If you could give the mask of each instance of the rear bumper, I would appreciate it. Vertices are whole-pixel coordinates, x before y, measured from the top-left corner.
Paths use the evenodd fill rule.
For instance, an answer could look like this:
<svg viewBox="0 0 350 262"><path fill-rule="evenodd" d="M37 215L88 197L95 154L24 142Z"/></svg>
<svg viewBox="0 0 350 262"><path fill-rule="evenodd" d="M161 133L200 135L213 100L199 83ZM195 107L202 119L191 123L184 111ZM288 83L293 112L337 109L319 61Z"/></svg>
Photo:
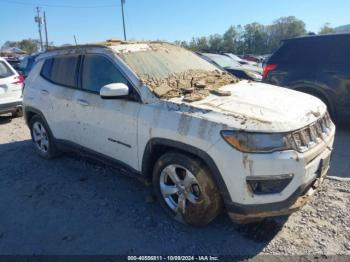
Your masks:
<svg viewBox="0 0 350 262"><path fill-rule="evenodd" d="M229 217L233 222L242 224L256 221L264 218L271 217L279 216L288 215L302 208L306 204L310 201L311 197L315 194L320 187L323 181L327 175L329 167L321 177L314 180L309 184L304 185L298 188L289 198L284 201L276 203L256 205L250 205L246 206L234 204L228 205L226 206L228 211Z"/></svg>
<svg viewBox="0 0 350 262"><path fill-rule="evenodd" d="M0 103L0 114L10 113L11 112L15 110L23 108L22 107L22 100L17 100L19 101L14 101L6 103Z"/></svg>

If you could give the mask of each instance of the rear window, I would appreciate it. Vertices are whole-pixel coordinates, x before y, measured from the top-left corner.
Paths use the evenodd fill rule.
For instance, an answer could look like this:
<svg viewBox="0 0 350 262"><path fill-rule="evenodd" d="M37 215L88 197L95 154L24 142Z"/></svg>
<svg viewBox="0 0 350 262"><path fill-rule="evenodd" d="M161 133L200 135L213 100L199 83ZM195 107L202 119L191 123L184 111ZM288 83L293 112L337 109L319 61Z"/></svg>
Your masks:
<svg viewBox="0 0 350 262"><path fill-rule="evenodd" d="M79 56L73 55L67 56L58 57L47 59L44 63L41 73L42 76L48 80L56 84L69 87L77 87L77 68L79 61Z"/></svg>
<svg viewBox="0 0 350 262"><path fill-rule="evenodd" d="M0 78L4 78L14 75L13 71L11 70L7 64L2 61L0 61Z"/></svg>

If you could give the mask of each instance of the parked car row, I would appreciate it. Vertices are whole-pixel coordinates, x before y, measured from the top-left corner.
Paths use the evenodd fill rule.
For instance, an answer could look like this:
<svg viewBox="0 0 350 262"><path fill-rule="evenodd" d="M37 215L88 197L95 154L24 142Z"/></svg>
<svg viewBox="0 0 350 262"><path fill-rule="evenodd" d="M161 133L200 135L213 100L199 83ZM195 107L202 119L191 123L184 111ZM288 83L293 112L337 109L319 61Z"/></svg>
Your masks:
<svg viewBox="0 0 350 262"><path fill-rule="evenodd" d="M234 59L235 56L232 54L225 55L206 53L199 53L199 56L222 69L227 71L231 74L235 76L240 79L244 79L258 81L262 81L262 68L260 68L255 64L248 61L246 62L243 60L238 58Z"/></svg>
<svg viewBox="0 0 350 262"><path fill-rule="evenodd" d="M130 42L110 41L104 44L60 48L23 61L23 69L33 66L27 78L24 93L24 115L30 130L34 146L40 156L48 160L65 151L73 151L90 155L108 164L120 166L134 174L153 181L154 190L166 212L177 221L194 225L204 225L212 221L224 207L234 222L249 222L268 217L288 214L302 207L320 185L328 172L336 128L326 108L335 120L350 120L350 66L349 35L327 35L302 37L283 41L280 48L269 57L263 73L256 64L239 59L231 54L193 53L177 46L159 42ZM0 101L5 101L5 105L19 106L23 79L5 60L0 60ZM12 107L4 106L6 112L14 112Z"/></svg>

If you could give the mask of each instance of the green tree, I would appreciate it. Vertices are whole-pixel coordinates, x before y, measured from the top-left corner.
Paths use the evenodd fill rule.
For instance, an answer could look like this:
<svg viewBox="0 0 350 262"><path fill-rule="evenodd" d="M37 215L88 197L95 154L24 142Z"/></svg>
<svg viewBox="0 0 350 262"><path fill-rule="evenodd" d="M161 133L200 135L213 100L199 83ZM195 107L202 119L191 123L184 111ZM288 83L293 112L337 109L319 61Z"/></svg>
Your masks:
<svg viewBox="0 0 350 262"><path fill-rule="evenodd" d="M267 27L268 37L268 51L271 52L275 50L280 44L281 40L291 38L297 37L306 34L305 23L301 20L300 20L293 16L288 16L290 17L282 17L274 21L273 24Z"/></svg>
<svg viewBox="0 0 350 262"><path fill-rule="evenodd" d="M238 36L237 32L236 27L232 26L230 26L228 30L224 33L222 42L223 41L222 45L224 53L225 52L232 53L236 53L237 48L236 46L237 36Z"/></svg>
<svg viewBox="0 0 350 262"><path fill-rule="evenodd" d="M266 46L268 36L267 34L264 26L258 23L250 23L252 24L248 24L244 27L244 31L243 35L245 44L245 53L262 54L264 54L267 50L267 44Z"/></svg>
<svg viewBox="0 0 350 262"><path fill-rule="evenodd" d="M330 23L325 23L321 28L319 32L319 34L326 34L335 33L335 30L331 27Z"/></svg>
<svg viewBox="0 0 350 262"><path fill-rule="evenodd" d="M209 41L209 50L210 52L219 53L223 51L223 37L219 34L213 34L215 35L210 35L209 38L208 43Z"/></svg>
<svg viewBox="0 0 350 262"><path fill-rule="evenodd" d="M21 49L29 54L31 54L36 52L39 50L39 46L40 46L39 40L33 39L23 39L25 40L17 41L8 41L1 47L4 49L14 47L20 48Z"/></svg>
<svg viewBox="0 0 350 262"><path fill-rule="evenodd" d="M238 54L250 53L257 54L265 54L273 52L280 44L281 40L285 39L292 38L306 34L305 23L293 16L288 17L282 17L274 21L273 24L265 26L255 22L244 26L239 25L237 26L230 26L223 35L217 34L211 35L208 37L192 38L191 42L181 41L183 42L178 41L175 43L188 48L194 51L219 53L228 52Z"/></svg>

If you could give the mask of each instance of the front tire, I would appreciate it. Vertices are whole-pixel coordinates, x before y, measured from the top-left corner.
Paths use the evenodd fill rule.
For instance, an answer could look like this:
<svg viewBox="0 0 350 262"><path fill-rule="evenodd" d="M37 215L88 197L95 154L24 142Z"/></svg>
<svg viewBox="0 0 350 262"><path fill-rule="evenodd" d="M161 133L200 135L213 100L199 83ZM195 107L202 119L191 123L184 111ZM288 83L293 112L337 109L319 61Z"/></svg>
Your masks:
<svg viewBox="0 0 350 262"><path fill-rule="evenodd" d="M47 125L46 124L42 119L42 118L36 115L30 121L30 125L29 123L30 128L31 136L36 150L40 156L46 159L51 159L57 156L58 155L58 151L54 142L54 140Z"/></svg>
<svg viewBox="0 0 350 262"><path fill-rule="evenodd" d="M153 183L155 192L162 206L170 216L179 222L196 226L203 226L208 224L215 219L222 209L223 203L218 189L211 175L209 170L202 162L195 158L176 152L169 152L160 157L154 166L153 175Z"/></svg>

